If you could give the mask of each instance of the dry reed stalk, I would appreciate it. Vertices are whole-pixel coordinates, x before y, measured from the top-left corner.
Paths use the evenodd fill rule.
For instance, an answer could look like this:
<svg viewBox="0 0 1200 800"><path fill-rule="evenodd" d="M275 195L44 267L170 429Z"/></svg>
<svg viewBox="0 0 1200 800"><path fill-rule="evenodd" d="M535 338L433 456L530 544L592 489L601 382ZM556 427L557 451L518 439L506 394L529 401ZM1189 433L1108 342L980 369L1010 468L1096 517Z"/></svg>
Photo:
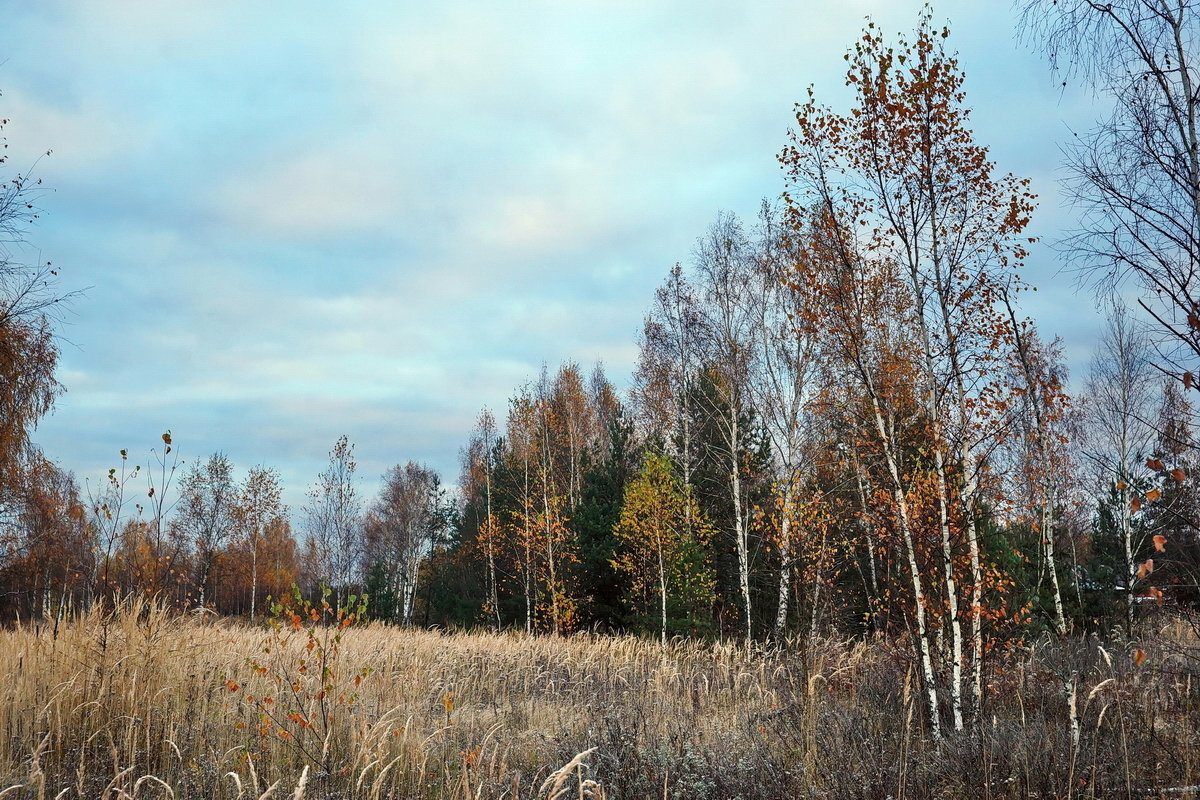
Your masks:
<svg viewBox="0 0 1200 800"><path fill-rule="evenodd" d="M558 800L566 790L562 787L574 770L582 764L584 758L594 752L595 748L590 748L575 755L568 763L551 773L543 783L537 793L538 797L545 796L545 800Z"/></svg>
<svg viewBox="0 0 1200 800"><path fill-rule="evenodd" d="M309 765L305 765L302 772L293 794L293 800L303 800L309 777Z"/></svg>

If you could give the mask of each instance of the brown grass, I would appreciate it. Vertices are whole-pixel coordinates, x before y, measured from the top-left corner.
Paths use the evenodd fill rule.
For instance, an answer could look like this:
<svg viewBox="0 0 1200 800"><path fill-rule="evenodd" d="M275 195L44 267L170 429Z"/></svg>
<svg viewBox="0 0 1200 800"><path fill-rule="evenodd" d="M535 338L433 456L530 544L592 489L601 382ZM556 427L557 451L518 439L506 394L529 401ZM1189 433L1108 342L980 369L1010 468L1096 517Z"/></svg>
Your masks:
<svg viewBox="0 0 1200 800"><path fill-rule="evenodd" d="M353 695L326 698L323 724L310 672L293 672L303 632L264 655L266 629L170 616L138 604L107 619L97 616L52 628L26 625L0 633L0 667L6 676L0 704L0 798L521 798L1030 797L1189 796L1187 788L1200 783L1195 643L1184 626L1156 632L1143 664L1135 664L1133 647L1104 646L1096 639L1041 643L1018 651L989 675L991 697L982 730L930 741L923 727L915 675L902 646L885 642L820 642L803 654L786 650L750 653L736 646L675 642L665 648L633 638L447 634L371 626L346 630L333 679L342 691L363 666L371 669ZM315 727L261 726L262 697L271 697L271 711L303 710ZM288 698L274 678L286 674L300 685L300 694ZM265 674L251 668L248 657L270 665Z"/></svg>

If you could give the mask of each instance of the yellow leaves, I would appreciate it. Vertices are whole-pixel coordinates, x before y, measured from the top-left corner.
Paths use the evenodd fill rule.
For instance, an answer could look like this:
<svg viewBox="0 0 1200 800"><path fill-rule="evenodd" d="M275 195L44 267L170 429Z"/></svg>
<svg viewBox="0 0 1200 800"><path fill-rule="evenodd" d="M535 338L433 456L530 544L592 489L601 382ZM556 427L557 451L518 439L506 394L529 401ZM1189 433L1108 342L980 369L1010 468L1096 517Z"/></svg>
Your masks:
<svg viewBox="0 0 1200 800"><path fill-rule="evenodd" d="M1153 544L1157 552L1165 552L1166 537L1161 535L1155 535L1153 538Z"/></svg>
<svg viewBox="0 0 1200 800"><path fill-rule="evenodd" d="M1142 563L1138 568L1136 573L1137 579L1143 579L1154 571L1154 560L1151 558Z"/></svg>
<svg viewBox="0 0 1200 800"><path fill-rule="evenodd" d="M1157 502L1162 496L1162 492L1158 489L1151 489L1144 494L1146 502Z"/></svg>

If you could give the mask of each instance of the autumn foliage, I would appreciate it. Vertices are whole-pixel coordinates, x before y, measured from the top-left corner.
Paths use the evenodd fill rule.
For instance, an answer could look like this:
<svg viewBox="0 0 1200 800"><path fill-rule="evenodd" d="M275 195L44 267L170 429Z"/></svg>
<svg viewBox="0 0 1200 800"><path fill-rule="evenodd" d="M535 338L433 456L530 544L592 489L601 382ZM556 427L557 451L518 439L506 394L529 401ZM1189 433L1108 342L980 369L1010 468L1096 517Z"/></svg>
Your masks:
<svg viewBox="0 0 1200 800"><path fill-rule="evenodd" d="M120 451L107 475L77 478L58 469L31 440L59 393L50 268L0 261L0 609L6 619L83 637L104 664L134 631L175 620L190 637L208 626L254 648L205 671L206 713L234 723L238 791L266 756L329 781L387 787L390 764L407 764L404 788L425 787L432 772L461 797L499 787L510 753L497 751L497 731L520 729L462 675L473 670L512 685L563 697L628 670L662 683L644 697L688 714L727 714L745 751L780 769L779 791L839 789L828 746L885 740L888 770L914 749L933 761L960 745L984 748L1020 791L1113 789L1117 728L1126 737L1144 674L1172 659L1187 680L1172 687L1173 713L1189 723L1195 643L1200 576L1192 372L1161 365L1161 346L1115 301L1084 387L1073 396L1063 345L1023 314L1035 197L1029 180L1002 171L972 132L964 69L928 8L911 35L890 39L870 22L846 54L847 106L830 108L809 88L778 158L787 189L750 221L722 212L698 239L690 260L670 267L648 304L628 393L599 365L545 364L498 409L481 411L464 447L456 485L419 461L397 461L369 496L350 437L338 437L298 509L288 509L280 471L191 451L167 431L146 450ZM1007 730L1035 728L1012 697L1019 690L1040 698L1045 744L1071 753L1047 772L1005 761ZM445 680L386 710L375 669L382 657L444 671ZM616 748L643 743L645 729L691 741L668 723L605 717L603 708L578 712ZM418 629L487 629L495 636L452 638L456 661L396 654L394 642L441 642ZM0 186L0 229L15 231L30 222L26 178ZM667 778L686 758L661 752L628 768L625 785L648 791L637 770ZM856 772L862 793L900 794L915 780L902 770L884 786ZM1143 643L1143 619L1170 612L1172 639ZM540 785L554 795L588 752L582 749ZM950 792L994 786L961 773L935 775ZM1194 308L1171 333L1197 352ZM630 660L592 661L580 651L626 647ZM362 644L386 625L409 629L373 650ZM1124 639L1114 650L1077 633ZM705 727L706 748L732 733ZM870 719L853 716L860 698L876 710ZM247 619L250 634L213 618ZM1160 732L1182 749L1178 726ZM582 657L586 670L550 662ZM1142 307L1162 316L1162 298Z"/></svg>

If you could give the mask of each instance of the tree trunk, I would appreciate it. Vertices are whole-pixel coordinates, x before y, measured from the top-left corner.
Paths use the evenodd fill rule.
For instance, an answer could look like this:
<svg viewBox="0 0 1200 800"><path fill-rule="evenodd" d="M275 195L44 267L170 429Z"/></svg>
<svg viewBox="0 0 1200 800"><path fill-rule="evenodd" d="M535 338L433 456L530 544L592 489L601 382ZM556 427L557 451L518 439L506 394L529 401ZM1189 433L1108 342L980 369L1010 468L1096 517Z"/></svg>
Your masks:
<svg viewBox="0 0 1200 800"><path fill-rule="evenodd" d="M485 435L485 487L487 522L487 547L489 594L495 620L495 631L499 632L501 628L501 618L498 600L498 593L496 573L495 544L495 528L492 508L491 485L491 460L490 439Z"/></svg>
<svg viewBox="0 0 1200 800"><path fill-rule="evenodd" d="M752 614L749 575L749 556L748 535L742 511L741 478L737 446L739 430L734 410L731 410L731 436L730 455L731 467L730 478L734 512L735 533L738 559L739 583L745 615L745 639L747 646L751 644L753 635L752 626Z"/></svg>
<svg viewBox="0 0 1200 800"><path fill-rule="evenodd" d="M1118 492L1120 511L1120 526L1126 566L1126 614L1125 625L1127 638L1132 636L1132 631L1134 619L1134 585L1137 579L1137 567L1134 561L1132 534L1132 524L1130 508L1131 499L1127 473L1123 470L1119 480L1123 487Z"/></svg>
<svg viewBox="0 0 1200 800"><path fill-rule="evenodd" d="M893 501L896 505L898 521L905 547L914 597L918 645L927 697L931 738L940 739L940 722L938 710L936 675L933 670L925 611L925 596L911 528L911 520L901 474L892 443L892 438L876 397L872 396L875 423L884 451L884 457L892 483Z"/></svg>
<svg viewBox="0 0 1200 800"><path fill-rule="evenodd" d="M982 620L983 601L982 596L983 576L974 503L970 500L975 497L974 478L969 479L972 487L963 489L961 501L965 507L966 527L972 576L971 597L971 646L972 650L971 711L972 718L977 726L981 724L983 699L982 670L984 651Z"/></svg>
<svg viewBox="0 0 1200 800"><path fill-rule="evenodd" d="M663 550L661 544L658 550L658 563L660 594L661 628L661 646L665 649L667 638L667 584Z"/></svg>
<svg viewBox="0 0 1200 800"><path fill-rule="evenodd" d="M955 731L963 730L962 695L963 638L958 603L958 593L954 572L953 555L947 494L949 490L947 485L944 456L940 443L935 443L934 451L938 493L938 507L947 609L951 625L951 660L950 697Z"/></svg>
<svg viewBox="0 0 1200 800"><path fill-rule="evenodd" d="M251 544L251 582L250 613L251 619L253 622L256 618L257 582L257 568L258 552L257 537L256 541Z"/></svg>
<svg viewBox="0 0 1200 800"><path fill-rule="evenodd" d="M559 594L558 590L552 514L548 491L546 487L547 479L543 482L544 526L546 537L546 550L549 588L551 605L552 625L555 636L560 634Z"/></svg>
<svg viewBox="0 0 1200 800"><path fill-rule="evenodd" d="M211 552L206 552L202 557L202 569L199 583L198 608L202 609L206 607L206 591L212 565L212 556Z"/></svg>
<svg viewBox="0 0 1200 800"><path fill-rule="evenodd" d="M780 527L780 560L779 583L779 600L774 629L776 637L782 637L785 631L789 608L792 565L791 550L791 519L793 499L793 493L790 488L791 480L789 475L782 499L782 507Z"/></svg>

